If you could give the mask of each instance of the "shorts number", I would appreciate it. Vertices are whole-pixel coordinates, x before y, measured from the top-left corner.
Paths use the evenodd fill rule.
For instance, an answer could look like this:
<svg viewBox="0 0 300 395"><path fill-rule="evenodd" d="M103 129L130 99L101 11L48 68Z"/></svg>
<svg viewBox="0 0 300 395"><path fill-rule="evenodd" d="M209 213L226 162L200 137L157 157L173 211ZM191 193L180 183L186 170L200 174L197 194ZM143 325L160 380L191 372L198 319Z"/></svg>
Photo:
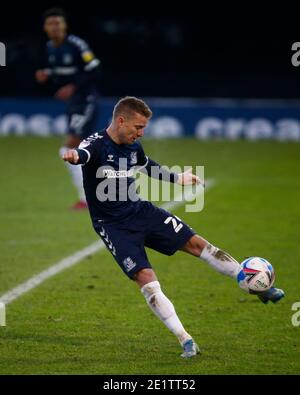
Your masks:
<svg viewBox="0 0 300 395"><path fill-rule="evenodd" d="M165 224L169 224L171 221L175 232L176 233L178 233L181 229L183 226L183 224L181 223L178 224L176 219L172 216L168 217L164 222ZM177 216L176 218L180 221L180 220Z"/></svg>

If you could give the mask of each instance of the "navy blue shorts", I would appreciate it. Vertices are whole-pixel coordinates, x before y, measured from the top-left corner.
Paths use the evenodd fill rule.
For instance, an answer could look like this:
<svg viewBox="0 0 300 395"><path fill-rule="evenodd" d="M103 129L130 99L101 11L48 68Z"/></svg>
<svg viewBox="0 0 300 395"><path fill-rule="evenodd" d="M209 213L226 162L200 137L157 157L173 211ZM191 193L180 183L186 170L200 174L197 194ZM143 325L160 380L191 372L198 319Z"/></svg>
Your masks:
<svg viewBox="0 0 300 395"><path fill-rule="evenodd" d="M101 237L107 248L112 254L119 265L126 275L130 278L136 273L142 269L147 268L151 268L145 249L146 246L166 255L172 255L178 250L182 248L186 243L195 233L189 226L182 222L179 218L163 209L159 208L148 202L143 202L141 210L133 216L125 220L115 223L98 222L94 227L96 231Z"/></svg>
<svg viewBox="0 0 300 395"><path fill-rule="evenodd" d="M96 96L91 95L86 97L76 99L71 102L68 106L67 112L68 124L68 133L77 136L82 140L86 138L92 134L96 130L98 115L98 101Z"/></svg>

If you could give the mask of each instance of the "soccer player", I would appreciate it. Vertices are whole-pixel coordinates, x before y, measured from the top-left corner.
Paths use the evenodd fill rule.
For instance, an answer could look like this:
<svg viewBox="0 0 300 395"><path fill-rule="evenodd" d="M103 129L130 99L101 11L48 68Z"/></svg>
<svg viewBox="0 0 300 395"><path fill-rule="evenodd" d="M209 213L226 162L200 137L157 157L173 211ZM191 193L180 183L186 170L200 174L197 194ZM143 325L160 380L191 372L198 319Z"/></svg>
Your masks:
<svg viewBox="0 0 300 395"><path fill-rule="evenodd" d="M82 164L83 182L93 226L125 274L139 286L150 308L178 339L183 348L182 357L188 358L196 355L200 350L191 335L186 331L177 315L172 303L163 292L158 279L147 258L145 246L170 256L180 250L202 259L217 271L236 280L241 270L239 263L227 253L213 245L197 234L187 225L169 212L155 206L148 201L142 201L135 193L133 174L135 168L157 178L182 185L198 184L201 180L189 171L179 174L171 173L146 156L138 139L142 137L152 113L146 102L134 97L124 97L115 105L111 124L104 130L92 135L80 144L78 149L70 150L63 155L63 159L72 164ZM270 290L259 294L263 302L276 302L284 296L283 291L272 287ZM154 175L153 168L159 168L160 172ZM111 186L116 186L116 190L111 189L112 193L108 193Z"/></svg>
<svg viewBox="0 0 300 395"><path fill-rule="evenodd" d="M46 64L46 68L36 71L36 78L39 83L51 82L54 89L56 99L66 102L66 111L68 119L68 124L67 137L63 146L60 150L60 156L69 149L78 147L81 141L89 135L95 126L97 119L98 95L96 87L99 74L99 67L100 61L96 58L86 42L79 37L67 33L68 27L64 11L60 9L54 8L46 11L43 16L44 24L44 30L49 39L46 47L47 51ZM74 184L77 190L79 198L78 202L74 204L73 209L83 209L87 207L86 200L82 184L82 173L80 168L67 164Z"/></svg>

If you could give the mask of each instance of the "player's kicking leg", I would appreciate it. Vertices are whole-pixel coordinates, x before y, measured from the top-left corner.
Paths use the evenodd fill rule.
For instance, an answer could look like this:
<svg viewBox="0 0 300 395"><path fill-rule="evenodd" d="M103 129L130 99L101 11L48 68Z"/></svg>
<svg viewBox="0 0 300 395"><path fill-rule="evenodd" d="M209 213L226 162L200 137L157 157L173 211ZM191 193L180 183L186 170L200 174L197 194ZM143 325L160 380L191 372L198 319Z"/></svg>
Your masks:
<svg viewBox="0 0 300 395"><path fill-rule="evenodd" d="M205 261L212 267L217 271L222 274L231 277L236 280L237 280L238 275L241 270L240 265L236 260L227 253L214 246L198 235L193 235L190 239L184 246L182 250L191 254ZM268 290L264 292L257 293L257 295L263 303L267 303L271 300L274 304L284 297L284 292L277 288L272 287Z"/></svg>
<svg viewBox="0 0 300 395"><path fill-rule="evenodd" d="M175 309L172 303L161 290L160 284L153 270L151 269L142 269L133 276L133 280L137 283L140 288L142 293L144 296L149 307L154 313L167 327L178 339L183 349L182 357L187 358L195 356L199 351L198 345L194 341L192 337L184 328L176 313Z"/></svg>

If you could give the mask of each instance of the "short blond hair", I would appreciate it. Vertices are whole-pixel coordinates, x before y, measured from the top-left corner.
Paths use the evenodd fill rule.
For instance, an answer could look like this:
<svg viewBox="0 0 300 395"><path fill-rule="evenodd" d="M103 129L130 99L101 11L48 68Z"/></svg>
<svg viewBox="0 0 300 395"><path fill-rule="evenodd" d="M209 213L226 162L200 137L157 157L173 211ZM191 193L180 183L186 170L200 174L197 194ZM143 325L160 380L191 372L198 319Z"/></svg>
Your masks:
<svg viewBox="0 0 300 395"><path fill-rule="evenodd" d="M152 112L148 105L142 100L138 98L131 96L126 96L118 101L114 108L113 113L113 117L114 119L119 116L124 116L128 118L134 115L134 113L137 113L142 115L148 119L150 119L152 115Z"/></svg>

